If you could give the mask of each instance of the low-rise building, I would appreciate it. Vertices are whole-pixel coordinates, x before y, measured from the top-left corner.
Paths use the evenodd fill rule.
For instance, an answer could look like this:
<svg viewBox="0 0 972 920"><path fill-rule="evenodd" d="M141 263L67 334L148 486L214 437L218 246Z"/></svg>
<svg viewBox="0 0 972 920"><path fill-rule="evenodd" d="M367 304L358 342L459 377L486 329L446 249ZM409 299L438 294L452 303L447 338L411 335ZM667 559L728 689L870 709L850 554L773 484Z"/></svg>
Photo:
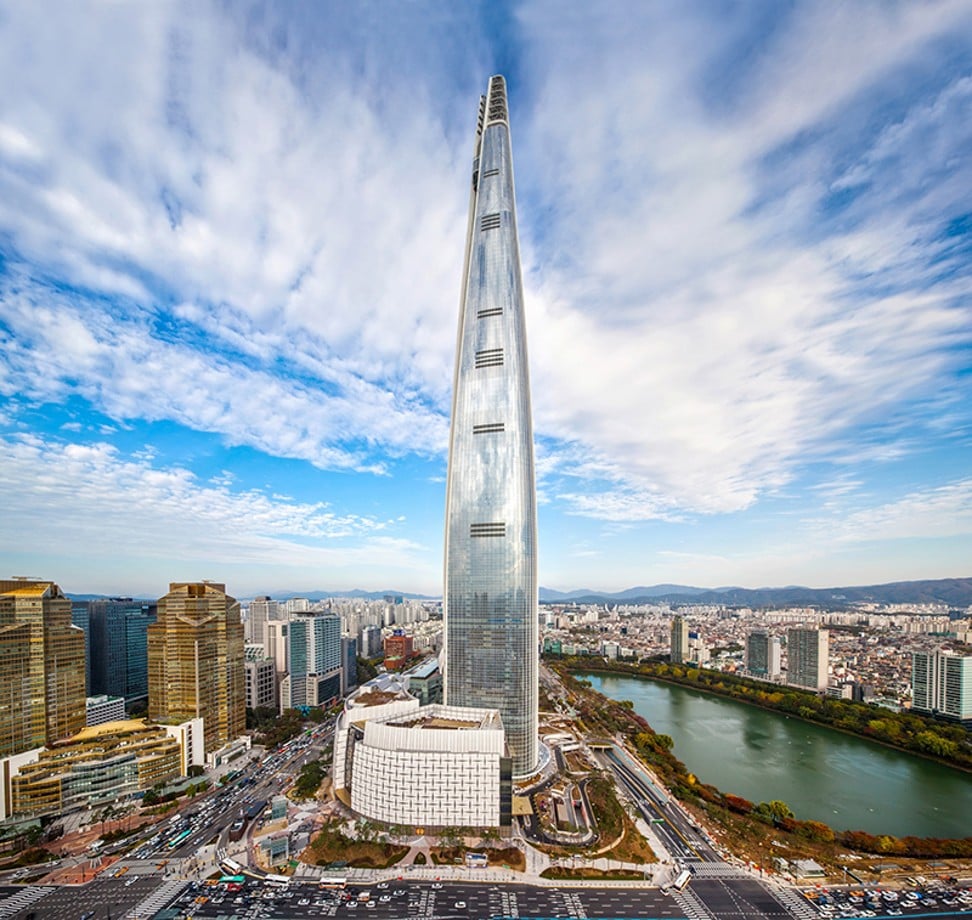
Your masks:
<svg viewBox="0 0 972 920"><path fill-rule="evenodd" d="M126 719L125 698L103 694L86 698L86 726L92 726L117 721L122 721Z"/></svg>
<svg viewBox="0 0 972 920"><path fill-rule="evenodd" d="M512 788L512 763L506 752L505 734L498 710L452 707L436 704L422 707L396 680L386 677L366 685L347 702L336 729L334 755L334 794L361 816L391 824L427 827L457 826L508 827L511 822Z"/></svg>
<svg viewBox="0 0 972 920"><path fill-rule="evenodd" d="M70 738L57 742L38 752L37 760L22 765L10 779L11 814L27 816L56 815L116 802L182 775L182 752L178 741L167 733L163 726L148 724L142 720L124 720L88 727Z"/></svg>

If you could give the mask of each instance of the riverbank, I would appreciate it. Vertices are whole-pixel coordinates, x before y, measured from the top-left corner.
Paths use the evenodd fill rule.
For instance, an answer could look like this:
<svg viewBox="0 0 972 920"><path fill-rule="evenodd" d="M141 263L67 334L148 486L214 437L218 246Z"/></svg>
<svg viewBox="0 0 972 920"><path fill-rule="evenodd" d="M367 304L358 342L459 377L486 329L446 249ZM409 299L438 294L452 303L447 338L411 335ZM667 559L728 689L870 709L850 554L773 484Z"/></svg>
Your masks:
<svg viewBox="0 0 972 920"><path fill-rule="evenodd" d="M787 686L766 683L721 672L655 662L628 664L587 657L562 659L561 664L572 673L595 672L658 681L695 690L794 718L871 742L910 755L924 758L964 773L972 774L972 735L960 726L932 721L911 713L898 713L847 700L823 698L818 694ZM888 733L910 738L910 743L896 742Z"/></svg>
<svg viewBox="0 0 972 920"><path fill-rule="evenodd" d="M826 860L829 851L842 847L879 856L917 859L972 856L972 838L950 835L921 837L906 834L898 838L884 831L874 834L854 830L836 831L823 821L797 819L769 788L757 782L756 795L771 801L750 801L740 795L733 780L721 787L734 790L725 794L716 785L700 781L673 752L673 738L658 732L642 714L636 713L630 700L602 695L564 669L557 667L570 694L568 704L576 709L578 718L591 732L624 737L637 756L657 772L662 783L678 798L707 816L726 832L727 842L746 837L757 849L775 848L767 852L773 856L783 855L774 843L784 842L804 854L808 846ZM815 748L791 747L772 730L758 738L764 750L745 750L753 741L753 727L743 724L714 735L710 725L704 738L695 740L702 745L698 769L704 761L711 764L714 753L720 766L741 753L742 768L751 782L755 763L766 763L768 757L814 752ZM892 775L891 780L904 784L905 792L890 793L881 800L886 806L904 796L937 794L937 782L915 782L913 777ZM826 748L814 753L814 782L833 782ZM826 819L814 805L829 801L829 794L807 784L805 789L813 805L803 812ZM843 765L870 789L875 779L855 762ZM953 771L962 795L969 794L963 774ZM632 675L601 672L590 677L631 679ZM803 765L781 765L791 779ZM946 768L931 763L927 768L940 772ZM825 726L806 726L824 734ZM685 718L684 704L679 703L679 714ZM950 819L955 816L954 801L948 814ZM912 765L925 763L922 759L912 758ZM896 772L881 765L880 773ZM670 687L683 693L692 688ZM646 680L641 683L648 688L654 683ZM887 751L884 758L900 753ZM688 724L699 725L693 716ZM843 790L852 797L854 790ZM860 745L861 739L849 739Z"/></svg>

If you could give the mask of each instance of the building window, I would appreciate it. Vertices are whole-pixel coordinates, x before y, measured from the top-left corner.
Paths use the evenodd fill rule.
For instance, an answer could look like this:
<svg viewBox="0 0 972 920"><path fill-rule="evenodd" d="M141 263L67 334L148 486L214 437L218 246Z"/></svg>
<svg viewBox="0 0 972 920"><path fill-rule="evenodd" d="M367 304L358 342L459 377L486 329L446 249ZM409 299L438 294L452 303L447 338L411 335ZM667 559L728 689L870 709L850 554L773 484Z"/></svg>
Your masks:
<svg viewBox="0 0 972 920"><path fill-rule="evenodd" d="M484 318L502 315L504 311L502 307L495 307L493 308L488 308L482 309L477 312L477 318Z"/></svg>
<svg viewBox="0 0 972 920"><path fill-rule="evenodd" d="M495 433L501 433L505 431L505 422L499 422L497 423L492 423L473 425L473 435Z"/></svg>

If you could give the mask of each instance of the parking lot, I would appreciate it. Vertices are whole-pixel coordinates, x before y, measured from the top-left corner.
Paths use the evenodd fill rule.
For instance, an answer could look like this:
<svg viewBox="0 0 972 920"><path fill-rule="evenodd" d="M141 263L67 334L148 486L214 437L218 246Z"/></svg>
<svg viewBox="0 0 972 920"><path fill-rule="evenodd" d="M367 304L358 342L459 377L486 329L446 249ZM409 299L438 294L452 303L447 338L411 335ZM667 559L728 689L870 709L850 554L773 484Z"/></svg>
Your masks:
<svg viewBox="0 0 972 920"><path fill-rule="evenodd" d="M903 889L851 887L836 889L824 889L806 892L808 899L815 904L822 918L841 918L903 916L943 912L972 912L972 889L940 881L933 881Z"/></svg>

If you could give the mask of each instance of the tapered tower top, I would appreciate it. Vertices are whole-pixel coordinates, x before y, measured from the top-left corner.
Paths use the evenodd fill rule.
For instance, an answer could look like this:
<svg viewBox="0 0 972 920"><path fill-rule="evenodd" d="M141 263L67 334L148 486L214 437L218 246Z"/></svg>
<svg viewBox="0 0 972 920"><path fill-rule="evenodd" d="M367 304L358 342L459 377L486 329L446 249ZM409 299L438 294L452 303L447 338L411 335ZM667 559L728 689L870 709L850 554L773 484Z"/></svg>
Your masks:
<svg viewBox="0 0 972 920"><path fill-rule="evenodd" d="M486 98L486 109L487 125L499 122L508 123L508 115L506 85L504 77L500 75L496 75L490 78L488 94Z"/></svg>

